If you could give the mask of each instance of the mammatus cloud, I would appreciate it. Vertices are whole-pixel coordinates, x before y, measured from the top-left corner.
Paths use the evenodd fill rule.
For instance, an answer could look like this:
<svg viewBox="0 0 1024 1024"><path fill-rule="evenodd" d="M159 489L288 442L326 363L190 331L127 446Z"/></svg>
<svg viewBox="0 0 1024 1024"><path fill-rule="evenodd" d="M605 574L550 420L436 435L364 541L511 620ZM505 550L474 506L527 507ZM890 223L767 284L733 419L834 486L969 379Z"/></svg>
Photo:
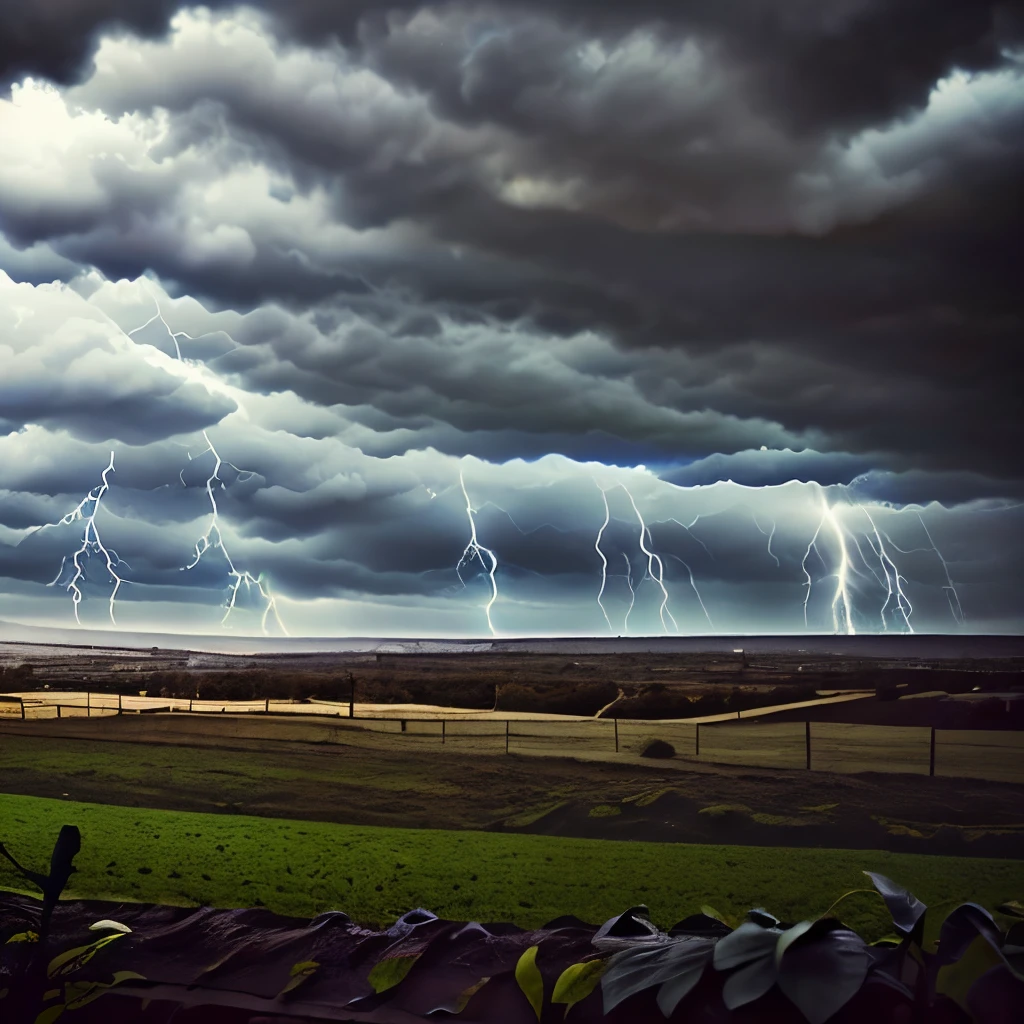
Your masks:
<svg viewBox="0 0 1024 1024"><path fill-rule="evenodd" d="M205 5L51 0L0 12L0 71L12 88L0 101L0 488L0 616L110 618L123 625L256 629L310 634L1017 629L1022 617L1019 451L1024 443L1013 361L1022 321L1012 242L1019 232L1024 107L1019 20L1007 4L832 1L741 17L725 4L446 3Z"/></svg>

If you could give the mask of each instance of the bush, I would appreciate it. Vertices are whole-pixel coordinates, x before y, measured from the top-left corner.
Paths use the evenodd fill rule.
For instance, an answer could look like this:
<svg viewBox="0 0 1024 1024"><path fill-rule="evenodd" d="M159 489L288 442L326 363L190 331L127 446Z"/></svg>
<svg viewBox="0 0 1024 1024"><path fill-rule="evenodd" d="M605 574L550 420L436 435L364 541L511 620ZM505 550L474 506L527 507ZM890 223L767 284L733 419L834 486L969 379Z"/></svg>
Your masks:
<svg viewBox="0 0 1024 1024"><path fill-rule="evenodd" d="M641 751L641 756L651 758L665 759L674 757L676 753L674 746L666 741L658 739L654 739L647 742Z"/></svg>

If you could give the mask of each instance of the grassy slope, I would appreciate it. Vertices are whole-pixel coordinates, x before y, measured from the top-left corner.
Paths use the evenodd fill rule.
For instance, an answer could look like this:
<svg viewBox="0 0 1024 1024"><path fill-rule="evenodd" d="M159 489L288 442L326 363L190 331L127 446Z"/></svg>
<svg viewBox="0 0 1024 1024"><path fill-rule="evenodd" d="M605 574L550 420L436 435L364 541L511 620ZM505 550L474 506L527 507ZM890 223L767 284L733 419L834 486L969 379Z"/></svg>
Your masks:
<svg viewBox="0 0 1024 1024"><path fill-rule="evenodd" d="M374 828L228 815L159 811L0 795L0 838L25 865L44 868L60 824L75 823L82 829L83 847L68 896L235 906L262 903L283 914L309 915L328 909L343 909L360 922L380 924L415 906L424 906L445 917L537 925L567 912L597 923L639 901L650 905L654 921L666 927L708 902L724 913L739 914L756 905L793 920L823 912L842 892L863 886L862 868L879 870L907 886L928 904L971 899L988 906L1024 895L1024 862L848 851L680 845L558 839L539 836ZM885 931L886 918L873 898L857 895L844 903L843 918L864 934L876 937ZM0 885L19 887L21 882L5 862L1 862Z"/></svg>

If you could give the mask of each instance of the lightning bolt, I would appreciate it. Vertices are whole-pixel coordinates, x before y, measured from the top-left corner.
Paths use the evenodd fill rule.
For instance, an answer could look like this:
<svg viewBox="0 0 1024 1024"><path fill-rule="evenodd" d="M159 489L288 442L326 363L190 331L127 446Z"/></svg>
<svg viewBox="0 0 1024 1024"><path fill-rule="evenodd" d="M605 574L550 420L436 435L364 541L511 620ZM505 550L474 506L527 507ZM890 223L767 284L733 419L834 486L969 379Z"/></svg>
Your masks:
<svg viewBox="0 0 1024 1024"><path fill-rule="evenodd" d="M849 593L849 575L852 570L846 542L846 536L835 514L834 508L830 506L823 490L818 486L822 514L800 565L808 581L803 585L807 588L803 604L805 629L808 625L808 604L814 582L806 565L812 550L817 554L823 565L826 565L817 544L822 529L827 522L835 535L840 551L840 559L835 571L827 575L836 579L836 585L831 603L834 633L838 634L845 629L846 635L855 635L855 630L851 615L851 603Z"/></svg>
<svg viewBox="0 0 1024 1024"><path fill-rule="evenodd" d="M460 469L459 481L466 504L466 510L470 528L470 539L457 564L456 571L464 585L460 570L463 565L477 559L489 577L491 588L491 596L484 608L489 629L492 635L497 635L491 617L491 610L498 596L498 590L495 575L498 563L494 552L479 543L475 518L476 511L473 507L465 484L463 474ZM485 554L490 562L489 568L484 558Z"/></svg>
<svg viewBox="0 0 1024 1024"><path fill-rule="evenodd" d="M608 626L610 633L612 629L610 620L602 601L607 582L608 561L601 548L601 539L610 522L610 511L605 491L599 488L601 493L605 516L595 541L595 549L602 562L601 575L601 584L597 598L597 602Z"/></svg>
<svg viewBox="0 0 1024 1024"><path fill-rule="evenodd" d="M942 566L947 581L943 589L947 595L954 621L962 625L965 621L964 615L956 589L951 577L948 564L933 539L920 513L916 514L931 547Z"/></svg>
<svg viewBox="0 0 1024 1024"><path fill-rule="evenodd" d="M629 607L627 610L624 621L624 631L628 633L628 618L633 609L635 602L635 590L633 586L631 568L631 564L628 556L623 552L623 557L626 563L626 577L627 583L631 596Z"/></svg>
<svg viewBox="0 0 1024 1024"><path fill-rule="evenodd" d="M886 550L880 533L874 520L866 508L861 504L861 509L870 524L875 540L867 535L866 539L878 558L885 577L885 584L887 591L886 599L881 610L883 630L888 631L886 611L895 594L899 614L903 617L907 629L910 633L914 632L910 619L913 609L902 588L902 583L905 582L893 560ZM895 580L895 589L892 585Z"/></svg>
<svg viewBox="0 0 1024 1024"><path fill-rule="evenodd" d="M773 558L778 568L780 568L781 564L778 558L772 551L771 546L772 540L776 531L776 523L774 519L771 519L771 531L766 534L760 524L756 513L751 510L752 516L755 526L762 535L767 537L767 551L769 556Z"/></svg>
<svg viewBox="0 0 1024 1024"><path fill-rule="evenodd" d="M112 624L116 625L115 614L115 601L121 585L127 581L119 576L116 570L117 566L125 563L113 549L108 549L103 543L96 520L101 507L102 500L109 489L108 474L114 472L114 452L111 451L109 463L101 475L101 483L91 490L74 509L54 524L46 524L42 529L80 522L84 523L81 545L71 556L75 572L64 588L71 594L76 621L80 624L79 609L83 596L80 585L87 578L83 561L95 554L103 557L114 586L109 598L109 613ZM55 586L63 575L67 562L67 555L62 560L60 571L48 587Z"/></svg>
<svg viewBox="0 0 1024 1024"><path fill-rule="evenodd" d="M665 633L669 631L666 617L671 622L674 629L678 632L678 624L667 607L669 600L669 594L664 582L664 565L659 556L646 546L645 537L653 541L649 530L631 493L625 485L620 483L616 486L621 487L628 497L641 528L639 542L641 552L647 557L648 563L647 574L659 587L662 593L662 599L659 611L661 622Z"/></svg>
<svg viewBox="0 0 1024 1024"><path fill-rule="evenodd" d="M690 584L706 618L710 628L714 629L713 623L697 587L692 569L688 563L678 556L670 553L668 557L670 557L682 564L688 573Z"/></svg>
<svg viewBox="0 0 1024 1024"><path fill-rule="evenodd" d="M210 520L206 530L196 543L192 560L180 571L188 571L195 567L210 549L220 549L228 565L229 576L233 582L229 585L229 596L226 610L221 625L226 625L235 605L240 588L244 584L247 590L256 587L265 603L261 623L262 630L266 635L269 616L273 614L278 626L285 635L290 635L284 626L277 609L276 600L269 587L264 581L263 576L255 577L248 571L238 571L225 545L219 522L219 511L214 492L215 482L222 490L227 488L219 473L224 463L206 431L202 431L207 447L195 457L198 458L208 453L214 456L214 467L206 482L205 487L211 508ZM256 474L241 470L229 463L241 476L248 478ZM183 472L181 478L184 485ZM190 461L194 458L189 454Z"/></svg>
<svg viewBox="0 0 1024 1024"><path fill-rule="evenodd" d="M195 341L199 339L183 331L173 331L162 314L159 300L148 284L144 284L144 288L153 300L157 312L141 325L125 333L130 339L135 334L143 330L155 321L159 320L173 343L178 361L184 362L178 340L180 337Z"/></svg>
<svg viewBox="0 0 1024 1024"><path fill-rule="evenodd" d="M662 524L673 523L679 526L688 533L695 542L700 545L711 559L714 560L714 556L708 547L706 543L693 533L692 528L701 517L697 515L692 522L688 525L673 517L663 520L656 521Z"/></svg>

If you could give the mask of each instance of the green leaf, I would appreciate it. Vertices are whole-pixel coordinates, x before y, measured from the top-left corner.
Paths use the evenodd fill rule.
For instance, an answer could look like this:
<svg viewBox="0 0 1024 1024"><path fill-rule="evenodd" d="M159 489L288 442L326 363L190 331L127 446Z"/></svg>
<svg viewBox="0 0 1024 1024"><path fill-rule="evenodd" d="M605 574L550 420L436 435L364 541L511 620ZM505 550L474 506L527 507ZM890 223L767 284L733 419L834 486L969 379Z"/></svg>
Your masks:
<svg viewBox="0 0 1024 1024"><path fill-rule="evenodd" d="M321 963L314 961L306 961L294 964L290 970L290 980L278 994L278 998L296 989L309 978L313 976Z"/></svg>
<svg viewBox="0 0 1024 1024"><path fill-rule="evenodd" d="M88 927L90 931L106 931L119 932L123 934L130 934L131 930L128 926L116 921L106 919L94 923Z"/></svg>
<svg viewBox="0 0 1024 1024"><path fill-rule="evenodd" d="M788 929L780 935L776 943L775 950L775 963L777 968L781 963L782 959L785 952L791 944L811 929L813 922L809 921L805 921L797 924Z"/></svg>
<svg viewBox="0 0 1024 1024"><path fill-rule="evenodd" d="M37 932L29 930L25 932L15 934L10 937L5 944L16 943L34 943L39 941L39 936Z"/></svg>
<svg viewBox="0 0 1024 1024"><path fill-rule="evenodd" d="M384 959L374 966L368 977L368 981L375 993L379 994L392 988L401 983L409 972L415 962L419 959L419 955L403 956Z"/></svg>
<svg viewBox="0 0 1024 1024"><path fill-rule="evenodd" d="M461 1013L465 1010L473 996L479 991L491 980L490 976L482 978L458 994L454 1000L428 1011L426 1016L434 1016L440 1014L447 1014L456 1015Z"/></svg>
<svg viewBox="0 0 1024 1024"><path fill-rule="evenodd" d="M567 1015L572 1006L586 998L596 987L609 963L603 959L596 959L571 965L562 972L555 984L552 996L553 1003L566 1005L565 1015Z"/></svg>
<svg viewBox="0 0 1024 1024"><path fill-rule="evenodd" d="M65 1008L71 1010L79 1009L98 998L117 985L130 980L146 980L144 976L135 972L127 971L121 971L114 974L112 981L108 983L94 982L71 982L66 985L66 1001Z"/></svg>
<svg viewBox="0 0 1024 1024"><path fill-rule="evenodd" d="M62 1004L44 1009L35 1019L35 1024L53 1024L64 1012L65 1008Z"/></svg>
<svg viewBox="0 0 1024 1024"><path fill-rule="evenodd" d="M535 945L528 948L522 955L517 963L515 970L515 978L520 988L525 994L539 1021L541 1017L544 998L544 990L543 979L536 962L539 946Z"/></svg>
<svg viewBox="0 0 1024 1024"><path fill-rule="evenodd" d="M89 945L74 948L63 953L51 960L47 970L48 977L52 978L59 974L64 975L69 974L88 963L104 946L124 937L123 933L116 932L100 939Z"/></svg>
<svg viewBox="0 0 1024 1024"><path fill-rule="evenodd" d="M724 924L731 929L736 928L735 921L726 915L721 914L714 908L708 905L703 905L699 908L701 913Z"/></svg>

